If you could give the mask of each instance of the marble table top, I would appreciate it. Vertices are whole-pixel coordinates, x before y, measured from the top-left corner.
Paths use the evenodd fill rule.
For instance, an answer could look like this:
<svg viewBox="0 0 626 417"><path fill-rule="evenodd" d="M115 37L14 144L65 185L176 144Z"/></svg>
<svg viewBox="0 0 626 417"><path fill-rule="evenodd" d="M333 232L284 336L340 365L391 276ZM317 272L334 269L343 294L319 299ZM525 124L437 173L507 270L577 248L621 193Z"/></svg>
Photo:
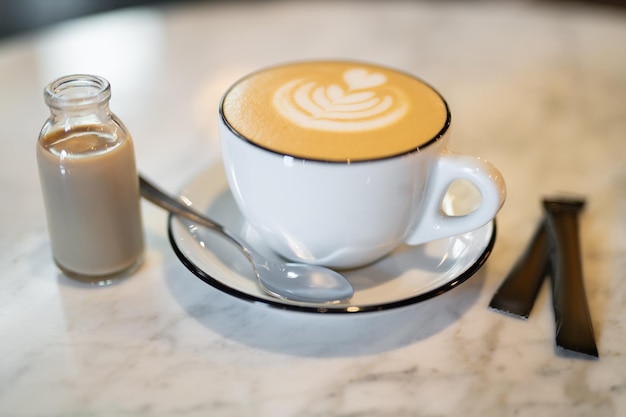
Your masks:
<svg viewBox="0 0 626 417"><path fill-rule="evenodd" d="M128 9L81 19L0 41L0 245L0 416L513 416L626 416L626 83L626 14L625 10L560 2L347 2L270 1L238 3L208 3ZM500 168L508 185L508 199L498 217L498 238L485 268L461 286L429 301L384 313L341 316L281 311L236 299L201 282L180 263L167 240L167 214L145 202L142 207L147 245L145 265L132 277L108 288L80 285L59 274L52 261L34 153L38 131L47 116L41 90L52 79L69 73L86 72L107 76L113 87L112 108L133 132L139 170L173 194L219 156L216 113L219 98L228 85L246 73L263 66L303 58L351 58L381 63L411 72L431 82L446 98L453 112L452 149L485 157ZM556 191L583 194L589 203L580 223L585 283L600 356L597 362L560 356L554 348L554 322L548 286L543 287L528 322L488 311L489 300L527 242L541 216L540 198Z"/></svg>

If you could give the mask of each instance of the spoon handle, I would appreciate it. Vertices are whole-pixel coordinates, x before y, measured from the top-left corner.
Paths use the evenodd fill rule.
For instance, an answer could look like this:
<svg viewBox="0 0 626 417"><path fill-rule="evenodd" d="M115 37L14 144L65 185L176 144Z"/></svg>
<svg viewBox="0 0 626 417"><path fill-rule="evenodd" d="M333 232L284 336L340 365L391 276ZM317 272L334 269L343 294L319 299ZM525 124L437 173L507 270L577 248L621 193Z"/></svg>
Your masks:
<svg viewBox="0 0 626 417"><path fill-rule="evenodd" d="M342 276L334 271L321 267L294 263L284 264L270 261L247 245L245 241L221 225L204 216L182 202L164 193L144 178L139 175L140 191L142 196L156 205L175 215L183 217L208 228L220 234L239 246L253 267L258 282L262 290L275 297L296 301L319 303L335 303L348 300L352 297L354 290L348 281ZM294 278L307 277L302 286L288 284L299 281Z"/></svg>
<svg viewBox="0 0 626 417"><path fill-rule="evenodd" d="M140 175L139 178L141 195L149 201L173 214L190 220L217 232L223 235L237 245L242 248L246 256L252 261L255 252L236 235L221 225L204 216L195 210L178 200L173 198L158 188Z"/></svg>

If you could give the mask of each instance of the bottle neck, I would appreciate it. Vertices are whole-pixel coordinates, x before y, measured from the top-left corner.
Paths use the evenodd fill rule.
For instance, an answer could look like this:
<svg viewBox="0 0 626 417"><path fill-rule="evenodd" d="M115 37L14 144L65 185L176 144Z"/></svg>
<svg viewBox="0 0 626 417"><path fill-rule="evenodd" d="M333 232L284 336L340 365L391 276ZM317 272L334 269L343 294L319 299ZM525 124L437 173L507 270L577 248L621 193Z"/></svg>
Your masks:
<svg viewBox="0 0 626 417"><path fill-rule="evenodd" d="M111 95L110 85L107 80L101 77L92 75L79 74L66 76L58 79L49 84L44 90L44 98L47 105L49 106L52 116L56 118L65 117L81 117L85 116L106 117L109 115L109 102Z"/></svg>
<svg viewBox="0 0 626 417"><path fill-rule="evenodd" d="M66 119L64 118L99 120L103 123L112 116L109 108L108 103L102 103L96 106L63 108L49 107L50 111L51 119L55 120Z"/></svg>

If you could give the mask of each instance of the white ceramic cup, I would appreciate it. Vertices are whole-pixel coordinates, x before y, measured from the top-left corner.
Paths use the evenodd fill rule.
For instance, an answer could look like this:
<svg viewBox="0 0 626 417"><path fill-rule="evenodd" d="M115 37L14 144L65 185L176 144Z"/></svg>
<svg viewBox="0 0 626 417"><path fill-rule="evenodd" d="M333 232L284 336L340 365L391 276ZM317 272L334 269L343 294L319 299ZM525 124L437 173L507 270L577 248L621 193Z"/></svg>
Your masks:
<svg viewBox="0 0 626 417"><path fill-rule="evenodd" d="M450 152L447 147L449 138L450 114L445 104L445 122L438 134L415 149L395 155L356 161L327 161L279 152L255 143L235 128L224 111L224 101L232 92L232 88L225 95L220 106L219 129L223 158L229 185L235 200L245 218L270 248L287 259L338 268L352 268L370 263L386 255L401 243L416 245L474 230L493 220L505 200L505 186L500 173L492 164L480 159ZM447 216L442 208L442 201L451 183L458 179L469 180L480 192L481 200L477 210L461 216ZM250 118L258 117L251 112Z"/></svg>

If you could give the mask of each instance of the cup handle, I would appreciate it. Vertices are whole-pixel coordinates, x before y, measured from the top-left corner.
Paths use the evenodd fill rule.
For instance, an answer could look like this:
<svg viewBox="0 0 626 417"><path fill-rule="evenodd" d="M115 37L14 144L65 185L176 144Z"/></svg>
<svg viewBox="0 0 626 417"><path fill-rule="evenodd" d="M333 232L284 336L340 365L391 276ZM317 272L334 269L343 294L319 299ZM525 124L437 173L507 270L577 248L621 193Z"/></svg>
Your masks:
<svg viewBox="0 0 626 417"><path fill-rule="evenodd" d="M491 163L475 157L444 151L438 160L427 183L426 192L421 205L420 214L417 224L406 240L408 245L416 245L478 229L493 219L503 204L506 196L506 188L501 174ZM447 215L442 208L443 199L450 185L457 179L464 179L475 185L481 194L481 202L477 209L468 214L456 216Z"/></svg>

